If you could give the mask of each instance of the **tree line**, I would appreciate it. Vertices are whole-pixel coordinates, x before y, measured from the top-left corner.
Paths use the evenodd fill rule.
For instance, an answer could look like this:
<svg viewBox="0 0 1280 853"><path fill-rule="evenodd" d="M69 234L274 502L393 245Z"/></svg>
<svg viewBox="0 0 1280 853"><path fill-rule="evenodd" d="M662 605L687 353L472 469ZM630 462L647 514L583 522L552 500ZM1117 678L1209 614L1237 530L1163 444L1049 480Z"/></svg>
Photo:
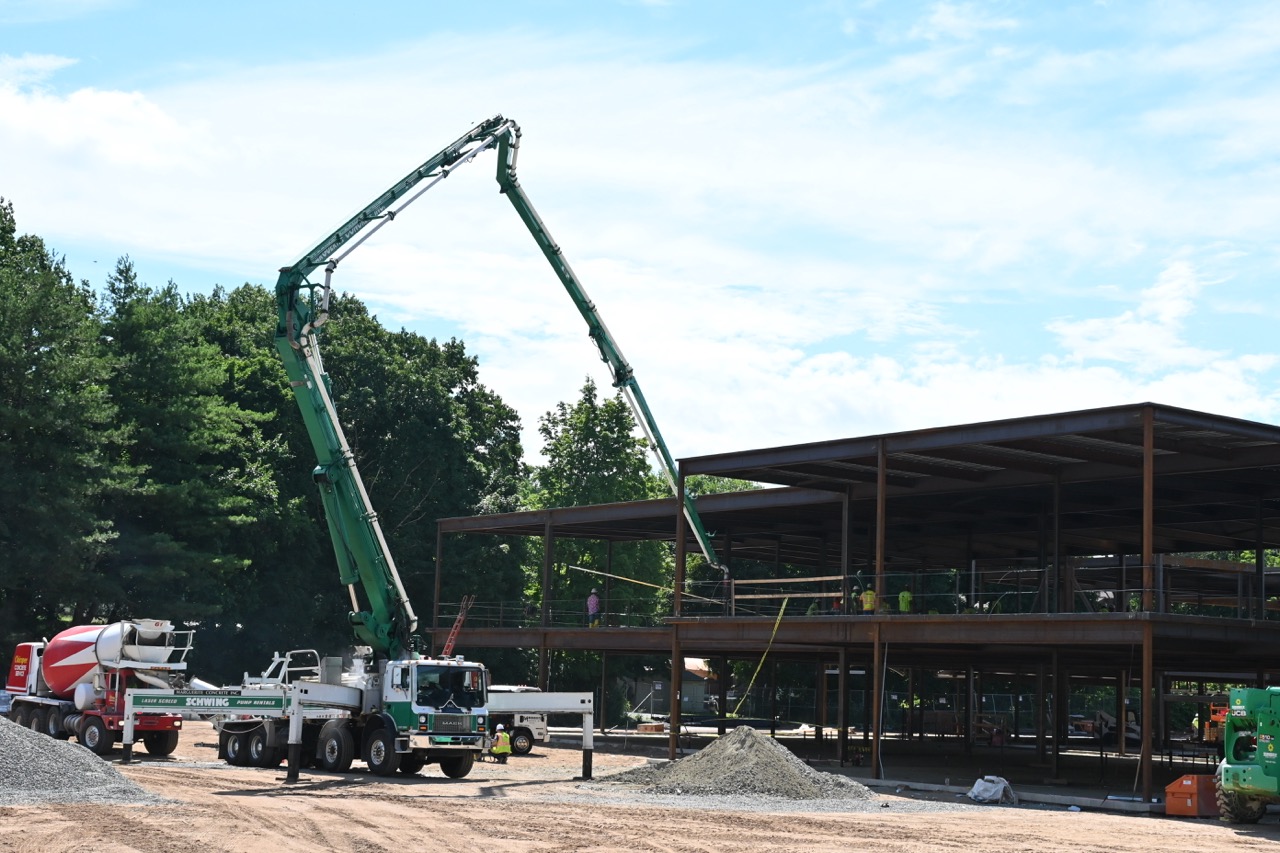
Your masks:
<svg viewBox="0 0 1280 853"><path fill-rule="evenodd" d="M351 645L348 609L311 472L315 458L273 342L276 318L274 293L254 284L185 296L172 280L160 287L141 282L128 257L121 258L99 289L75 277L38 235L19 235L13 204L0 199L0 667L6 668L16 642L50 637L69 625L129 618L163 618L197 627L191 670L205 679L227 682L263 668L272 651L308 646L329 655ZM322 346L341 418L410 598L423 621L433 604L437 518L646 498L663 494L622 398L602 396L589 379L573 403L561 403L539 420L545 464L525 463L518 414L481 381L478 363L460 340L439 341L385 328L359 299L347 294L334 299ZM450 541L442 600L452 603L468 593L518 606L536 601L541 585L542 544L476 536ZM638 544L613 551L613 570L651 583L617 586L615 594L636 612L660 613L669 595L670 554L659 546ZM555 596L585 600L597 569L606 563L603 543L562 542L556 552ZM588 656L558 656L553 678L559 689L588 689L599 682ZM506 681L529 681L537 673L531 651L482 654Z"/></svg>

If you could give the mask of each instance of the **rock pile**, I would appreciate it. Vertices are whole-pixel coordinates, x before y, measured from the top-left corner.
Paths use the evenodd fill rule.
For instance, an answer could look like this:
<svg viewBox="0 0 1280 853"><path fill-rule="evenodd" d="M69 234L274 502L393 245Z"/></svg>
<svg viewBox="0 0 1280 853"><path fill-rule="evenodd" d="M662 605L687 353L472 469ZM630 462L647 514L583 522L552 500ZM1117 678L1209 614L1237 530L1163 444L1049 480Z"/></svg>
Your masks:
<svg viewBox="0 0 1280 853"><path fill-rule="evenodd" d="M747 726L741 726L717 740L696 754L676 762L639 768L606 777L600 781L633 785L656 794L724 795L752 795L792 799L813 799L874 800L877 795L862 784L842 776L814 770L775 740Z"/></svg>
<svg viewBox="0 0 1280 853"><path fill-rule="evenodd" d="M19 726L0 717L0 806L27 805L50 803L102 803L107 804L155 803L161 800L125 778L113 767L82 746L53 738Z"/></svg>

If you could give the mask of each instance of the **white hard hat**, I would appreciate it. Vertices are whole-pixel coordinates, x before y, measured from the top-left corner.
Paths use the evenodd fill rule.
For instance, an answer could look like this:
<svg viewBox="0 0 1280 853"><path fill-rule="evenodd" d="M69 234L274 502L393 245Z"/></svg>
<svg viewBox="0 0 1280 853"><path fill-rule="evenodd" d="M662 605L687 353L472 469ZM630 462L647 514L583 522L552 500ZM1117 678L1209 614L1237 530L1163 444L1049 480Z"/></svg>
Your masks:
<svg viewBox="0 0 1280 853"><path fill-rule="evenodd" d="M495 731L504 731L504 725L502 724L497 724Z"/></svg>

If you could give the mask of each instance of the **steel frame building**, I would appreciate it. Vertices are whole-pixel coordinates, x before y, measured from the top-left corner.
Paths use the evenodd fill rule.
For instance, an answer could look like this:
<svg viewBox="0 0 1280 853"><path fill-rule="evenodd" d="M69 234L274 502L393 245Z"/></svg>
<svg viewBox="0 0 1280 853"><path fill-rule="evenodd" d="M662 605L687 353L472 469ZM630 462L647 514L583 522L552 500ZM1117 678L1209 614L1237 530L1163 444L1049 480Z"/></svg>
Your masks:
<svg viewBox="0 0 1280 853"><path fill-rule="evenodd" d="M477 647L539 647L544 680L548 649L588 649L611 653L671 652L673 684L684 656L751 657L769 653L836 663L841 758L847 754L847 674L854 663L872 672L871 759L878 769L885 667L991 675L1034 682L1040 710L1036 735L1038 750L1056 763L1058 741L1044 720L1062 720L1064 688L1072 677L1140 684L1142 731L1159 733L1170 679L1264 683L1280 668L1280 619L1267 620L1280 592L1280 573L1266 567L1265 553L1280 546L1280 427L1149 403L681 459L679 488L688 476L709 474L770 487L698 498L698 509L728 567L718 611L693 606L685 593L688 549L697 548L675 499L440 520L433 636L442 636L439 600L444 537L461 533L544 537L543 610L536 626L467 626L466 644ZM555 540L569 536L612 542L654 540L674 542L676 566L672 612L661 626L588 630L554 625L544 603L553 597L551 564ZM779 583L795 580L795 567L807 568L808 592L847 603L860 583L875 591L880 605L873 613L813 616L743 607L766 597L743 591L732 570L744 561L776 565ZM904 613L892 608L892 592L935 587L940 572L962 579L948 598ZM1152 737L1146 737L1140 763L1144 798L1152 795ZM1185 555L1253 551L1249 566ZM672 695L672 754L682 708Z"/></svg>

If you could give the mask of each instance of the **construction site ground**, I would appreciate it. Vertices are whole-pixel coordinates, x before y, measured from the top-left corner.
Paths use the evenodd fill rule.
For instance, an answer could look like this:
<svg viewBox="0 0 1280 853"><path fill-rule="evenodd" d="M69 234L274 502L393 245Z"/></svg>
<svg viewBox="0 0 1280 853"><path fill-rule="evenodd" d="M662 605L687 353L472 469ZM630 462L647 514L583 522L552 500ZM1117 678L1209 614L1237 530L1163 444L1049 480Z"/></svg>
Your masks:
<svg viewBox="0 0 1280 853"><path fill-rule="evenodd" d="M141 759L119 769L126 777L167 800L164 804L98 805L50 803L0 808L0 849L22 853L57 851L170 853L332 851L374 853L420 849L515 851L805 851L857 849L936 853L940 850L1029 851L1199 851L1226 846L1241 850L1276 850L1280 839L1280 816L1270 814L1257 826L1231 826L1214 819L1127 813L1102 808L1108 797L1133 797L1134 760L1076 752L1062 757L1052 780L1031 751L1016 747L916 754L915 743L885 750L885 782L875 782L868 766L841 766L827 756L831 742L792 744L816 769L847 774L873 786L885 804L910 799L952 805L980 774L1006 777L1025 804L900 812L891 807L809 812L795 802L760 800L749 809L716 807L713 798L692 798L688 806L639 792L620 796L606 785L582 785L580 740L560 730L550 744L503 764L480 762L465 780L448 780L433 765L414 777L376 777L364 772L337 774L305 769L298 783L286 784L284 769L232 768L216 760L216 736L209 723L191 722L173 756ZM660 738L620 733L597 739L591 765L596 779L643 764L667 752ZM1168 767L1169 778L1192 768Z"/></svg>

